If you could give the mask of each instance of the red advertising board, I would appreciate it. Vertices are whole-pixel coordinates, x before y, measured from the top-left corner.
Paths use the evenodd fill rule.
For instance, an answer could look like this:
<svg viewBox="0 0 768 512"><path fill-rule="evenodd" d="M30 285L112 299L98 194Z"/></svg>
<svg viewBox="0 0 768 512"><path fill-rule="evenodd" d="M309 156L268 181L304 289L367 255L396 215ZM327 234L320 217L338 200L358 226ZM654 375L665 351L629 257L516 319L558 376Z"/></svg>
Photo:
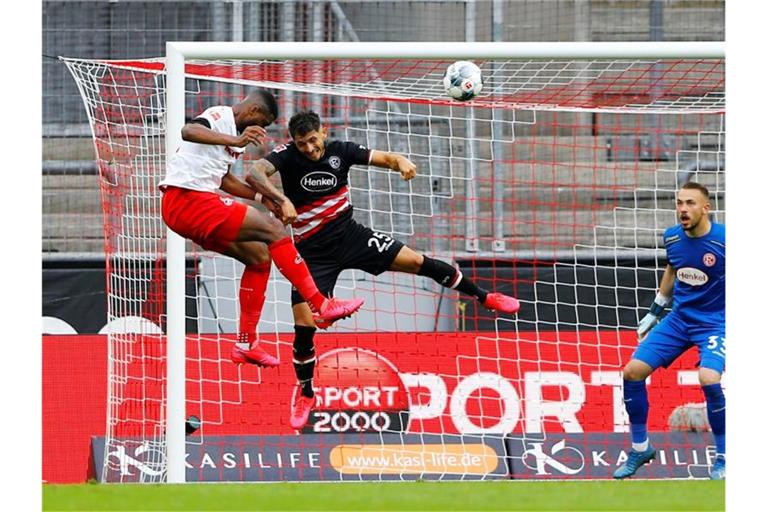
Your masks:
<svg viewBox="0 0 768 512"><path fill-rule="evenodd" d="M319 357L315 384L320 403L304 433L327 434L386 431L401 431L412 434L537 433L621 432L625 429L620 389L622 364L628 360L636 343L633 331L618 335L614 332L507 333L498 339L494 333L376 333L354 334L323 333L316 336ZM188 339L187 412L202 418L204 435L297 435L287 423L295 385L289 336L282 335L279 342L264 340L264 348L280 355L282 366L268 370L236 366L227 360L233 338L202 335L204 340ZM45 336L43 347L43 479L52 482L74 482L86 479L90 435L103 436L106 424L106 336ZM666 431L669 415L677 405L704 400L695 378L696 352L689 352L669 369L654 374L648 387L651 406L649 430ZM138 363L128 371L137 377L146 373L147 367ZM145 382L142 392L152 394L160 383ZM159 414L148 407L146 414ZM145 343L159 343L157 337Z"/></svg>
<svg viewBox="0 0 768 512"><path fill-rule="evenodd" d="M66 483L83 482L87 479L91 435L104 435L106 426L107 374L107 337L100 335L69 335L65 336L43 336L42 355L42 475L44 481L54 483Z"/></svg>

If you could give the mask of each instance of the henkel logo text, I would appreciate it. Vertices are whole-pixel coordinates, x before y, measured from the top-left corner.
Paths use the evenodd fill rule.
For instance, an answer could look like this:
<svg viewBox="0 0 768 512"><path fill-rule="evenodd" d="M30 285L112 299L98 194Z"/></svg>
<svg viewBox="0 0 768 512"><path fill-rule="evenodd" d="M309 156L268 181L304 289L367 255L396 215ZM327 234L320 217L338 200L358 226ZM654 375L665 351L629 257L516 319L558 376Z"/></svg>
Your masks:
<svg viewBox="0 0 768 512"><path fill-rule="evenodd" d="M409 408L409 399L407 391L394 365L374 352L355 348L335 350L324 354L318 359L317 377L314 382L315 391L319 404L311 414L304 432L365 432L404 431L408 428Z"/></svg>
<svg viewBox="0 0 768 512"><path fill-rule="evenodd" d="M310 192L321 192L333 189L337 184L337 176L327 172L318 171L309 174L303 177L300 182L302 188Z"/></svg>
<svg viewBox="0 0 768 512"><path fill-rule="evenodd" d="M684 267L679 269L678 268L676 275L678 280L692 286L702 286L708 282L708 278L707 274L698 269L690 267Z"/></svg>

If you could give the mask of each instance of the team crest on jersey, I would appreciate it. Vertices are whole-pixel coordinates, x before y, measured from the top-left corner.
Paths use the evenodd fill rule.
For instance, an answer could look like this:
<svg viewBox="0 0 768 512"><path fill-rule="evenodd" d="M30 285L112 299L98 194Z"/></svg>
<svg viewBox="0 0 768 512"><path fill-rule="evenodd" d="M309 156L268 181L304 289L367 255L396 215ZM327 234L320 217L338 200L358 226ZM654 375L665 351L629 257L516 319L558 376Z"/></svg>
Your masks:
<svg viewBox="0 0 768 512"><path fill-rule="evenodd" d="M338 183L336 176L328 172L318 171L306 175L301 179L300 183L302 187L309 192L322 192L332 190Z"/></svg>
<svg viewBox="0 0 768 512"><path fill-rule="evenodd" d="M707 252L709 253L705 253L702 260L705 266L710 267L714 266L717 260L715 255L711 253Z"/></svg>
<svg viewBox="0 0 768 512"><path fill-rule="evenodd" d="M231 206L234 202L233 198L221 196L220 199L224 205L229 206Z"/></svg>
<svg viewBox="0 0 768 512"><path fill-rule="evenodd" d="M329 157L328 162L331 168L335 170L339 169L341 165L341 161L339 157L335 155L333 155Z"/></svg>

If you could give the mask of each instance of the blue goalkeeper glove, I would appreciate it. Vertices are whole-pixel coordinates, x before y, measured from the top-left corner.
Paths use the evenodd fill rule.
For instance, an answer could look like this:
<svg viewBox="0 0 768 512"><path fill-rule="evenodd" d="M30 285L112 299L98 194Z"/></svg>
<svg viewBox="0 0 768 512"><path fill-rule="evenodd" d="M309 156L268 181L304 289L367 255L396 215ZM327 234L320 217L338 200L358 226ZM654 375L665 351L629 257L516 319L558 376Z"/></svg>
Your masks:
<svg viewBox="0 0 768 512"><path fill-rule="evenodd" d="M665 307L669 304L670 300L669 298L659 293L651 305L648 313L642 318L638 324L637 332L640 339L643 339L648 332L659 322Z"/></svg>

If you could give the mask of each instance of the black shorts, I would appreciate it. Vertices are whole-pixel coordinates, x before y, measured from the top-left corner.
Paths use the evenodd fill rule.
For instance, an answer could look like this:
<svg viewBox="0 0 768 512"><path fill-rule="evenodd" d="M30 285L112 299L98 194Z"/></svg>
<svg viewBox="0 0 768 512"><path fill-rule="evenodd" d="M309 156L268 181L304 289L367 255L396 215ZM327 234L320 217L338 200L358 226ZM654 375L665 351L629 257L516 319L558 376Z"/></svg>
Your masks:
<svg viewBox="0 0 768 512"><path fill-rule="evenodd" d="M392 263L404 244L388 235L374 231L349 218L337 223L310 237L297 243L296 248L304 260L319 290L328 297L333 296L333 291L339 274L345 269L358 269L377 276L390 268ZM291 295L292 306L306 301L294 288Z"/></svg>

